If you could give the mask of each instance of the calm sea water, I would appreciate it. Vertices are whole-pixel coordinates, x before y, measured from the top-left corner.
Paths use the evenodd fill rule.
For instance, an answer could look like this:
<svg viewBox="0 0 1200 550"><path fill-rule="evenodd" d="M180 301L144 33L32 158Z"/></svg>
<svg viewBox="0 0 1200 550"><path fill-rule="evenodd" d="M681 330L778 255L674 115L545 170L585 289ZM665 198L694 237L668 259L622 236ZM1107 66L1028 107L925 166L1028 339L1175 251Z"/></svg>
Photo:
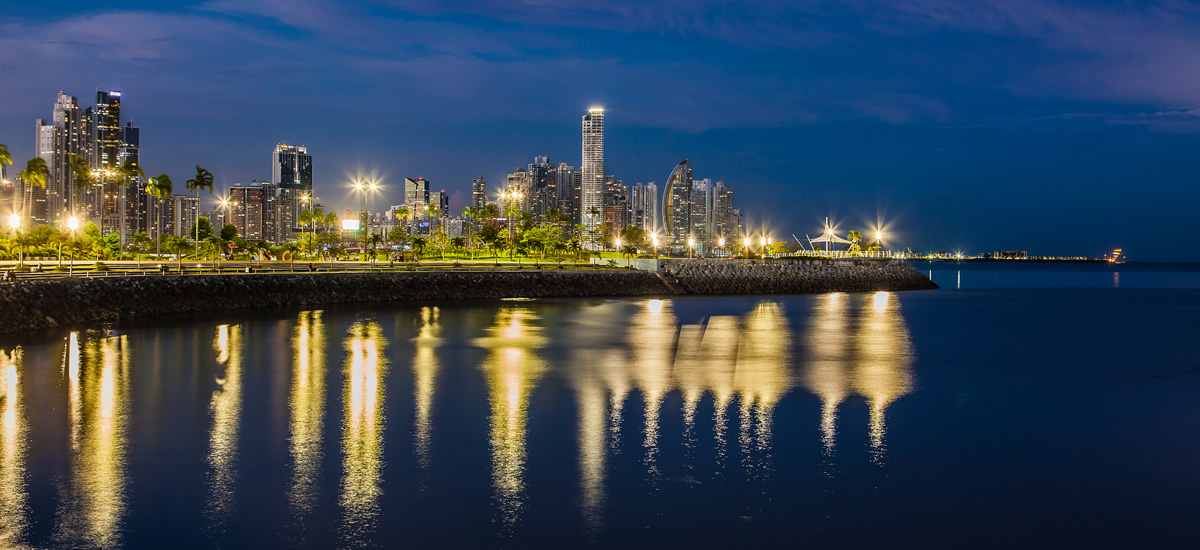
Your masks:
<svg viewBox="0 0 1200 550"><path fill-rule="evenodd" d="M161 548L253 547L406 547L424 548L715 547L1196 547L1200 542L1200 295L1200 271L1183 266L1125 271L920 263L945 290L927 292L794 296L361 305L168 317L0 338L0 547Z"/></svg>

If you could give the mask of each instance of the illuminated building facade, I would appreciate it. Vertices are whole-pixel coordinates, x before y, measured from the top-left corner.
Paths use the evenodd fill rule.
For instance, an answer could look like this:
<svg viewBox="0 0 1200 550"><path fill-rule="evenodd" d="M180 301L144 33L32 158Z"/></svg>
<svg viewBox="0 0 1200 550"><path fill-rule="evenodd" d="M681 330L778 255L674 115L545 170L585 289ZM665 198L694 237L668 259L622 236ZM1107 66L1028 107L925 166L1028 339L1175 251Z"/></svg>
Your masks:
<svg viewBox="0 0 1200 550"><path fill-rule="evenodd" d="M580 170L582 174L580 216L583 224L594 230L603 220L605 205L605 173L604 134L605 112L603 108L593 107L582 117L582 162Z"/></svg>
<svg viewBox="0 0 1200 550"><path fill-rule="evenodd" d="M272 183L278 186L279 216L277 220L281 240L290 239L291 233L299 231L298 222L300 212L305 206L301 197L313 197L313 183L312 160L305 145L295 146L283 143L278 143L272 154Z"/></svg>
<svg viewBox="0 0 1200 550"><path fill-rule="evenodd" d="M692 170L687 159L683 159L672 171L666 182L662 211L663 228L667 237L666 243L673 247L686 247L691 223L691 208L693 183L692 178Z"/></svg>

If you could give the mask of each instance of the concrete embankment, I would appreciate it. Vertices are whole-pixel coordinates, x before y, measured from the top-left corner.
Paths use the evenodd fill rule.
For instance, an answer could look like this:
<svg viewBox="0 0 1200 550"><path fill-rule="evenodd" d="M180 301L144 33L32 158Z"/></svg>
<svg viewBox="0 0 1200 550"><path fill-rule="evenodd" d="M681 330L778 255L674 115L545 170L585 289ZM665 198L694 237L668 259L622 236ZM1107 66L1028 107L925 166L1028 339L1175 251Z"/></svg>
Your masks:
<svg viewBox="0 0 1200 550"><path fill-rule="evenodd" d="M886 260L860 259L800 259L776 260L761 262L699 261L670 262L663 265L664 275L676 278L688 294L774 294L922 290L939 288L929 278L905 262Z"/></svg>
<svg viewBox="0 0 1200 550"><path fill-rule="evenodd" d="M0 333L42 329L65 325L173 313L353 302L515 298L522 297L652 296L672 294L669 288L655 273L614 271L579 271L575 272L513 272L479 273L445 272L370 274L297 274L125 277L28 281L0 286Z"/></svg>
<svg viewBox="0 0 1200 550"><path fill-rule="evenodd" d="M168 276L41 280L0 285L0 333L44 329L58 326L173 313L373 301L396 301L560 297L661 296L683 294L769 294L913 290L937 288L929 279L904 262L826 261L748 263L691 261L666 263L663 273L636 271L420 272L361 274L258 274L206 276Z"/></svg>

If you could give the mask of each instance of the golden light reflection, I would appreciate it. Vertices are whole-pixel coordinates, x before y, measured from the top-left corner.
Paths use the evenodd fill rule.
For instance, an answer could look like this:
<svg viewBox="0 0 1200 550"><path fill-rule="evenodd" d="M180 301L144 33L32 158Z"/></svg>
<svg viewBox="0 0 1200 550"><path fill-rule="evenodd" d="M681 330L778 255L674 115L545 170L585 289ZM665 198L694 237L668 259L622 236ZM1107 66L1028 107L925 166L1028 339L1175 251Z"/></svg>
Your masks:
<svg viewBox="0 0 1200 550"><path fill-rule="evenodd" d="M236 463L238 455L238 444L242 398L241 362L243 357L241 325L219 325L212 344L217 354L217 363L225 368L215 379L217 387L212 394L209 407L213 422L211 431L207 461L209 465L209 495L206 510L215 530L220 531L232 511L237 475Z"/></svg>
<svg viewBox="0 0 1200 550"><path fill-rule="evenodd" d="M345 365L345 419L343 427L343 478L339 501L344 513L343 529L345 536L353 541L364 542L374 529L379 513L383 444L383 385L386 360L380 352L386 343L380 326L372 320L353 324L344 343L347 354Z"/></svg>
<svg viewBox="0 0 1200 550"><path fill-rule="evenodd" d="M912 391L914 382L910 368L912 361L912 351L908 332L899 311L899 303L886 292L875 293L871 306L865 306L859 317L860 326L856 332L854 365L852 377L855 390L866 398L870 407L869 428L869 440L874 461L881 463L885 452L885 408L900 397Z"/></svg>
<svg viewBox="0 0 1200 550"><path fill-rule="evenodd" d="M822 407L820 425L822 442L826 456L832 457L836 444L836 431L837 409L849 394L848 359L848 348L846 341L849 329L849 317L846 306L847 296L834 292L818 298L815 315L811 322L807 335L808 361L803 379L804 386L821 399Z"/></svg>
<svg viewBox="0 0 1200 550"><path fill-rule="evenodd" d="M322 456L323 428L325 400L325 330L322 310L300 312L292 340L294 353L293 362L292 384L289 401L290 415L290 433L289 450L292 460L293 469L288 498L298 525L304 526L304 520L315 508L319 494L319 486Z"/></svg>
<svg viewBox="0 0 1200 550"><path fill-rule="evenodd" d="M581 510L585 532L591 536L598 534L602 526L603 510L606 496L605 489L608 429L608 398L601 383L600 382L579 384L577 395L579 411L578 428L579 463L581 474Z"/></svg>
<svg viewBox="0 0 1200 550"><path fill-rule="evenodd" d="M629 336L633 382L643 395L645 405L643 446L646 451L644 461L649 472L655 477L659 474L657 464L660 411L663 398L672 387L671 373L676 337L676 323L674 315L661 300L649 300L643 309L636 314L631 321Z"/></svg>
<svg viewBox="0 0 1200 550"><path fill-rule="evenodd" d="M740 441L743 454L748 453L752 446L757 450L765 453L770 449L772 417L775 406L792 385L790 370L791 336L781 306L775 302L762 302L745 317L739 334L733 386L741 404ZM751 440L751 429L755 430Z"/></svg>
<svg viewBox="0 0 1200 550"><path fill-rule="evenodd" d="M21 389L20 382L21 348L16 348L10 354L0 348L0 548L23 548L28 526L28 499L25 467L27 426L20 393Z"/></svg>
<svg viewBox="0 0 1200 550"><path fill-rule="evenodd" d="M440 309L436 307L422 307L420 315L420 325L417 336L414 340L416 351L413 361L415 414L414 419L414 449L419 467L423 470L427 470L430 464L430 442L433 425L432 420L432 410L438 364L435 351L441 342Z"/></svg>
<svg viewBox="0 0 1200 550"><path fill-rule="evenodd" d="M58 526L54 538L58 545L105 548L120 546L120 527L126 504L126 437L129 396L128 392L129 346L126 335L90 334L83 338L76 331L69 334L64 369L68 382L69 415L72 449L71 479L65 487Z"/></svg>
<svg viewBox="0 0 1200 550"><path fill-rule="evenodd" d="M506 308L500 310L492 327L486 330L486 336L475 340L477 345L489 351L482 365L488 386L491 412L490 435L492 454L492 476L494 495L500 514L500 522L505 530L511 529L519 518L524 504L524 472L526 453L525 446L527 411L530 396L546 367L536 352L546 343L540 327L533 324L537 319L528 308Z"/></svg>

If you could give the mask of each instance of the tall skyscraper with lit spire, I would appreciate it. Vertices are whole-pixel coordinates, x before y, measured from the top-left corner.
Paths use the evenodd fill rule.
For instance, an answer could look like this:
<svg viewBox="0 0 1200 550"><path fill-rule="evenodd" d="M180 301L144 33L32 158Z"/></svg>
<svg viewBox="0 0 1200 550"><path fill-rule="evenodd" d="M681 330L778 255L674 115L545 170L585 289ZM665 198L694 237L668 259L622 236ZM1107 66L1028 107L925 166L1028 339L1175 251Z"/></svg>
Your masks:
<svg viewBox="0 0 1200 550"><path fill-rule="evenodd" d="M580 171L582 176L580 213L583 225L593 230L604 221L605 162L604 151L604 125L605 113L602 107L591 107L582 119L582 162Z"/></svg>

